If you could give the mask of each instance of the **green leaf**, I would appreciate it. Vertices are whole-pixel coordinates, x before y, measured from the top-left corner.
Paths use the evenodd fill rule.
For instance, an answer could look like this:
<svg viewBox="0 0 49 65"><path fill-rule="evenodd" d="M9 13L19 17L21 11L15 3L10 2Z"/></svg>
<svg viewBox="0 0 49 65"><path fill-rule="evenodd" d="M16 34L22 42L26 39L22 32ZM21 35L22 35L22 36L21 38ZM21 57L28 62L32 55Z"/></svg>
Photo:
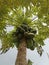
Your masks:
<svg viewBox="0 0 49 65"><path fill-rule="evenodd" d="M9 26L14 26L14 30L16 30L18 26L21 26L23 22L27 23L30 28L37 29L37 35L36 33L34 40L35 38L35 42L37 42L37 45L37 46L35 45L33 45L33 41L32 40L28 40L28 44L27 42L28 46L28 48L33 49L36 47L38 46L38 45L38 44L43 45L44 45L43 39L44 41L48 36L49 38L49 0L7 0L9 1L5 0L0 0L0 38L2 42L2 51L5 52L7 52L5 51L11 48L9 47L14 47L14 45L18 47L19 43L17 39L12 36L13 31L11 34L11 32L7 33L6 27ZM46 26L43 25L43 23L46 23ZM24 14L24 7L26 10ZM36 16L38 17L34 19L34 16ZM33 17L34 20L32 20Z"/></svg>

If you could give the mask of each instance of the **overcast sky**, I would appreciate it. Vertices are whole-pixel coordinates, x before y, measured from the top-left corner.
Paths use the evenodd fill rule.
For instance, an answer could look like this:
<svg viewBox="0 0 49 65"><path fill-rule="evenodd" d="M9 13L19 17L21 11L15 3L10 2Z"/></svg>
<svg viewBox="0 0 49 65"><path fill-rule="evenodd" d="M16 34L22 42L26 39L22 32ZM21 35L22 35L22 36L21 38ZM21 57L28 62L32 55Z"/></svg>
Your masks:
<svg viewBox="0 0 49 65"><path fill-rule="evenodd" d="M40 57L36 50L32 51L28 49L27 52L27 59L33 60L31 61L34 62L33 65L49 65L49 56L48 57L47 52L49 54L49 39L47 39L46 41L45 39L45 44L46 44L43 48L44 50L43 55ZM12 49L11 49L5 54L0 55L0 65L14 65L15 63L15 62L17 55L17 50L18 49L14 48Z"/></svg>
<svg viewBox="0 0 49 65"><path fill-rule="evenodd" d="M42 56L40 57L36 50L36 49L33 51L32 51L28 49L27 50L27 59L30 59L33 63L34 61L33 65L49 65L49 39L46 39L45 42L46 45L43 47L44 51ZM17 56L17 52L18 52L16 48L12 48L14 49L10 49L7 53L0 55L0 65L15 65L15 61ZM9 30L13 29L12 27L11 29L9 28L7 29L10 29L6 31L11 31ZM48 53L48 54L47 55L47 53Z"/></svg>

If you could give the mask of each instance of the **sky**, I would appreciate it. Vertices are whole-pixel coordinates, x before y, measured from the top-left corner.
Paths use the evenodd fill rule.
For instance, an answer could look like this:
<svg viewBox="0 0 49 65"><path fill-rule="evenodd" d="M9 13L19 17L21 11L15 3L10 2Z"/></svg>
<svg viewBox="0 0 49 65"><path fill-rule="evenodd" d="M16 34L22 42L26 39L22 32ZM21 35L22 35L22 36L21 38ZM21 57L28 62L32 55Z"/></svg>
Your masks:
<svg viewBox="0 0 49 65"><path fill-rule="evenodd" d="M40 56L37 52L36 48L34 51L32 51L29 49L27 49L27 59L30 59L33 63L33 65L48 65L49 63L49 54L48 56L49 52L49 39L47 39L43 42L45 42L45 46L43 47L44 51L41 57ZM15 65L15 61L17 56L18 51L17 48L13 48L13 50L11 47L10 49L7 53L0 55L0 65ZM48 54L47 55L47 53L48 53Z"/></svg>
<svg viewBox="0 0 49 65"><path fill-rule="evenodd" d="M45 46L43 46L44 51L41 57L40 56L37 52L36 48L34 51L32 51L30 49L27 49L27 59L30 59L33 62L33 65L49 65L49 39L48 38L44 42L45 43ZM16 57L17 57L17 53L18 53L18 51L16 47L13 48L14 49L10 48L10 50L7 53L0 55L0 65L15 65ZM11 28L8 27L9 30L6 31L8 32L13 29L13 27ZM1 44L0 44L1 47ZM1 43L1 42L0 42Z"/></svg>

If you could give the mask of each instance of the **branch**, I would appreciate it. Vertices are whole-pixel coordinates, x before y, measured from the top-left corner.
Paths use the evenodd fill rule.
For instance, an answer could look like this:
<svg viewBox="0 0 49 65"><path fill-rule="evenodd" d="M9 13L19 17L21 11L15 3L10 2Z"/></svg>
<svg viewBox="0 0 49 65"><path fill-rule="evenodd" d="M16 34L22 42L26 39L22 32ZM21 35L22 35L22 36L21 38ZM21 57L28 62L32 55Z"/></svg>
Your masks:
<svg viewBox="0 0 49 65"><path fill-rule="evenodd" d="M24 34L30 36L34 36L34 33L25 32Z"/></svg>

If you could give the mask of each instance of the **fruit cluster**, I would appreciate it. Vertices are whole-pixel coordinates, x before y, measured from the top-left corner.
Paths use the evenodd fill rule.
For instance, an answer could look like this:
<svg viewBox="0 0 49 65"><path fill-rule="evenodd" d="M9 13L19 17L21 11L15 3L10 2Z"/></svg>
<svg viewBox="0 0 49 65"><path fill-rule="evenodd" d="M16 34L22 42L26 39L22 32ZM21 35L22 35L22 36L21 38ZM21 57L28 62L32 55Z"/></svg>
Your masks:
<svg viewBox="0 0 49 65"><path fill-rule="evenodd" d="M27 48L31 48L29 49L34 50L36 44L34 39L32 38L34 38L37 31L32 29L32 28L27 25L29 24L23 23L21 24L23 25L18 26L16 30L17 31L13 33L15 38L15 42L16 42L16 38L17 38L17 42L20 42L21 39L25 37L25 38L27 42ZM19 44L18 43L18 45L19 45Z"/></svg>

